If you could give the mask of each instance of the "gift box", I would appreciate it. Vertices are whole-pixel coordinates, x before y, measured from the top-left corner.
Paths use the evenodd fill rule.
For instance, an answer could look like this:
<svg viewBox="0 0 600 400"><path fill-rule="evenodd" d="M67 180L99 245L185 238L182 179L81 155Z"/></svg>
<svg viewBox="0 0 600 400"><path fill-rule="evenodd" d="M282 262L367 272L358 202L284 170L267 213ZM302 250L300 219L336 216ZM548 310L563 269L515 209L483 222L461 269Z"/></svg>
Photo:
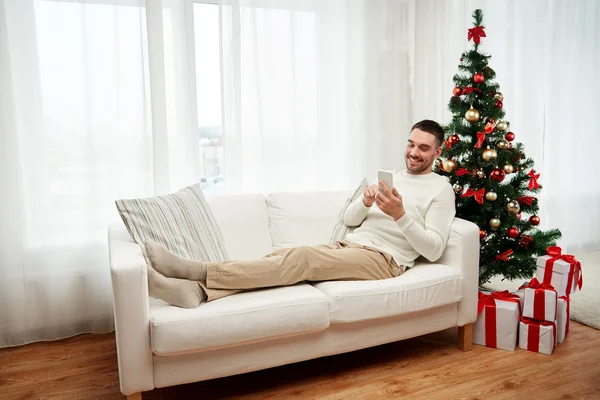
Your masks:
<svg viewBox="0 0 600 400"><path fill-rule="evenodd" d="M539 321L524 317L522 317L519 326L519 348L544 354L551 355L557 343L557 335L556 322Z"/></svg>
<svg viewBox="0 0 600 400"><path fill-rule="evenodd" d="M536 278L533 278L528 287L523 289L524 293L522 316L527 318L531 318L542 321L555 321L557 318L557 306L558 298L556 290L549 284L540 283Z"/></svg>
<svg viewBox="0 0 600 400"><path fill-rule="evenodd" d="M516 349L520 314L520 302L517 296L506 291L489 293L480 291L478 305L478 317L474 325L473 332L473 343L490 347L513 351Z"/></svg>
<svg viewBox="0 0 600 400"><path fill-rule="evenodd" d="M559 297L571 294L581 290L583 282L581 267L580 262L571 255L563 255L560 247L556 246L550 246L547 250L547 254L537 258L536 278L541 282L552 285L555 289Z"/></svg>
<svg viewBox="0 0 600 400"><path fill-rule="evenodd" d="M557 324L557 343L562 343L568 334L569 330L570 320L570 298L567 296L563 296L558 299Z"/></svg>

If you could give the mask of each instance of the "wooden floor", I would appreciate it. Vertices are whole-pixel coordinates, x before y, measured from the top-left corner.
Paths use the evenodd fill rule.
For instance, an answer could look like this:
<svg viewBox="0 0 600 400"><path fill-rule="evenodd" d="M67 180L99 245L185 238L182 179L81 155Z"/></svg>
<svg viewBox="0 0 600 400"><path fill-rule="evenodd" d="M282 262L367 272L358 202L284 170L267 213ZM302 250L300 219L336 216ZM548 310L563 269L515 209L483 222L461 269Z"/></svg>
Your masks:
<svg viewBox="0 0 600 400"><path fill-rule="evenodd" d="M550 356L519 350L511 352L475 346L473 351L464 353L456 349L456 329L369 349L211 381L154 390L143 394L143 399L275 399L406 399L600 399L600 331L572 322L572 329L566 341ZM86 335L51 343L39 343L11 349L0 349L0 399L124 399L119 390L114 334Z"/></svg>

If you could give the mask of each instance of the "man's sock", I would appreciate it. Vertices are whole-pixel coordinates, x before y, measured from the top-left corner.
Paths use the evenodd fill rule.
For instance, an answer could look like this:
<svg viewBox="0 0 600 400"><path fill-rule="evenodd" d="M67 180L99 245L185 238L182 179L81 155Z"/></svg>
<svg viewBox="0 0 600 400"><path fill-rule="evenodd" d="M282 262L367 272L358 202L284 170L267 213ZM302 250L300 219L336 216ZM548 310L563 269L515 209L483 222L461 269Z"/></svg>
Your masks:
<svg viewBox="0 0 600 400"><path fill-rule="evenodd" d="M155 271L151 268L148 268L148 283L150 296L160 299L172 305L184 308L197 308L206 298L204 291L199 284L195 281L166 277Z"/></svg>
<svg viewBox="0 0 600 400"><path fill-rule="evenodd" d="M190 260L177 256L159 244L150 241L146 241L145 246L148 257L154 269L167 277L194 280L206 280L207 273L205 264L200 261Z"/></svg>

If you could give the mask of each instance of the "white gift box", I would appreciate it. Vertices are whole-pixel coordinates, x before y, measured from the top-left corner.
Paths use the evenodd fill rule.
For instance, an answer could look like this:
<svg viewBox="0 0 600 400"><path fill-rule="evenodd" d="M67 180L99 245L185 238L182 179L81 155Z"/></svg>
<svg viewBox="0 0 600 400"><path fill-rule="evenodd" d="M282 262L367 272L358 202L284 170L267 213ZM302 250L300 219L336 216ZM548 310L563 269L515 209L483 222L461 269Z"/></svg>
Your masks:
<svg viewBox="0 0 600 400"><path fill-rule="evenodd" d="M528 288L523 289L524 293L523 308L522 313L523 317L546 321L555 321L557 318L557 294L555 290L536 288Z"/></svg>
<svg viewBox="0 0 600 400"><path fill-rule="evenodd" d="M485 346L512 351L516 350L517 342L517 338L520 315L520 308L518 303L514 302L495 299L495 308L486 306L481 313L479 313L473 329L473 343ZM486 343L486 312L496 312L496 322L495 327L488 323L489 327L493 332L495 343Z"/></svg>
<svg viewBox="0 0 600 400"><path fill-rule="evenodd" d="M547 282L544 281L546 266L546 261L552 257L546 255L538 257L536 262L537 266L536 271L536 277L538 281L551 284L555 289L559 297L577 292L579 289L577 279L578 281L578 274L569 263L563 260L555 260L552 266L552 270L551 279ZM569 285L569 281L572 283Z"/></svg>
<svg viewBox="0 0 600 400"><path fill-rule="evenodd" d="M557 324L557 343L562 343L567 335L568 333L570 321L570 300L565 296L558 299Z"/></svg>
<svg viewBox="0 0 600 400"><path fill-rule="evenodd" d="M551 355L556 345L557 338L556 331L556 321L552 322L545 322L533 320L525 321L521 320L519 327L519 347L522 349L537 352L544 354Z"/></svg>

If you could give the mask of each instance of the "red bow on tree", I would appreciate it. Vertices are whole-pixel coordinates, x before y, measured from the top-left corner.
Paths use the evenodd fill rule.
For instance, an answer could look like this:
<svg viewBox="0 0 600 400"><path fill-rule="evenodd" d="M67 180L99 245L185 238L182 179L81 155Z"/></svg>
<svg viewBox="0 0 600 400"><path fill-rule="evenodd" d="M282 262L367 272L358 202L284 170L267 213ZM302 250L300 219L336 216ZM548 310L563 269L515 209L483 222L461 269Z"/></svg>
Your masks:
<svg viewBox="0 0 600 400"><path fill-rule="evenodd" d="M473 174L468 170L464 168L459 168L456 173L456 176L471 175Z"/></svg>
<svg viewBox="0 0 600 400"><path fill-rule="evenodd" d="M491 134L495 127L495 123L493 121L489 121L485 123L485 127L483 132L477 132L477 136L478 140L474 148L481 148L486 134Z"/></svg>
<svg viewBox="0 0 600 400"><path fill-rule="evenodd" d="M496 260L499 261L508 261L508 256L509 256L514 252L510 249L503 253L496 256Z"/></svg>
<svg viewBox="0 0 600 400"><path fill-rule="evenodd" d="M530 180L528 184L528 190L537 189L539 188L539 184L538 184L537 180L540 176L540 174L535 174L535 170L533 169L527 174L530 178Z"/></svg>
<svg viewBox="0 0 600 400"><path fill-rule="evenodd" d="M468 29L468 41L473 40L475 44L479 44L481 39L481 37L486 37L483 26L476 26L476 27Z"/></svg>
<svg viewBox="0 0 600 400"><path fill-rule="evenodd" d="M518 202L521 203L527 204L528 205L532 205L533 202L535 198L531 196L519 196L518 198Z"/></svg>
<svg viewBox="0 0 600 400"><path fill-rule="evenodd" d="M471 87L467 87L463 90L463 94L468 94L474 91L481 93L481 90L477 88Z"/></svg>
<svg viewBox="0 0 600 400"><path fill-rule="evenodd" d="M476 191L472 189L468 189L465 193L460 196L463 197L467 197L474 196L475 200L480 204L483 204L483 197L485 193L485 189L481 189Z"/></svg>

